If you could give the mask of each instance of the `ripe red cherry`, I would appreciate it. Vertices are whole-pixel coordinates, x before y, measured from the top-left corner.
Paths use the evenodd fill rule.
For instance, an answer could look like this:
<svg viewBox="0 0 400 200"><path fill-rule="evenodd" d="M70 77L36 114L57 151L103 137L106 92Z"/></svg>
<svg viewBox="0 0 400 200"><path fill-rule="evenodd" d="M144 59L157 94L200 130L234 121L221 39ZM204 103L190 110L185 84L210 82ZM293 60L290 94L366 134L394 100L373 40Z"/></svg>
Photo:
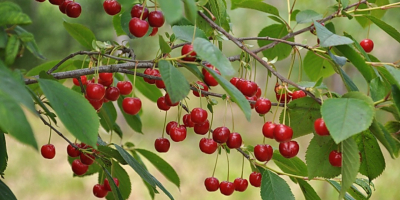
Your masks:
<svg viewBox="0 0 400 200"><path fill-rule="evenodd" d="M263 126L262 131L264 136L271 139L274 139L274 131L276 124L272 122L266 122Z"/></svg>
<svg viewBox="0 0 400 200"><path fill-rule="evenodd" d="M55 148L53 144L46 144L41 147L41 153L44 158L48 159L52 159L54 158L56 153Z"/></svg>
<svg viewBox="0 0 400 200"><path fill-rule="evenodd" d="M230 79L230 83L235 86L236 86L237 82L239 79L238 77L233 77Z"/></svg>
<svg viewBox="0 0 400 200"><path fill-rule="evenodd" d="M166 132L169 136L170 134L171 127L172 128L174 127L179 125L178 124L176 121L169 121L171 122L167 123L166 128Z"/></svg>
<svg viewBox="0 0 400 200"><path fill-rule="evenodd" d="M317 118L319 119L315 120L314 124L314 128L316 133L321 136L325 136L330 135L329 130L328 130L324 121L322 118Z"/></svg>
<svg viewBox="0 0 400 200"><path fill-rule="evenodd" d="M372 40L369 39L365 39L360 42L360 46L364 49L364 51L368 53L372 51L374 46L374 44Z"/></svg>
<svg viewBox="0 0 400 200"><path fill-rule="evenodd" d="M66 14L66 8L69 3L74 2L71 0L66 0L60 5L59 6L59 10L64 14Z"/></svg>
<svg viewBox="0 0 400 200"><path fill-rule="evenodd" d="M204 88L198 88L199 89L204 91L208 91L208 86L204 83L200 81L195 82L199 85L200 85ZM198 91L193 90L193 94L197 97L198 97L200 96ZM205 96L202 92L201 96L203 97ZM195 87L197 88L197 86Z"/></svg>
<svg viewBox="0 0 400 200"><path fill-rule="evenodd" d="M219 180L217 178L213 177L209 177L205 179L204 183L207 190L207 191L211 192L216 191L219 189L220 183L219 185Z"/></svg>
<svg viewBox="0 0 400 200"><path fill-rule="evenodd" d="M117 86L119 90L121 95L127 95L131 93L132 89L133 89L132 84L130 81L121 81L117 83Z"/></svg>
<svg viewBox="0 0 400 200"><path fill-rule="evenodd" d="M105 0L103 4L103 7L106 13L110 15L114 15L118 14L121 10L121 6L119 2L115 0Z"/></svg>
<svg viewBox="0 0 400 200"><path fill-rule="evenodd" d="M107 178L106 180L105 178L104 183L104 188L108 191L112 191L111 187ZM119 182L118 178L113 178L114 181L116 186L119 187Z"/></svg>
<svg viewBox="0 0 400 200"><path fill-rule="evenodd" d="M260 87L257 87L257 91L255 95L257 98L257 99L261 97L261 94L262 92Z"/></svg>
<svg viewBox="0 0 400 200"><path fill-rule="evenodd" d="M222 181L224 182L221 182L219 188L220 188L220 192L225 195L228 196L232 194L234 192L235 188L235 184L231 182L226 181Z"/></svg>
<svg viewBox="0 0 400 200"><path fill-rule="evenodd" d="M89 102L95 110L100 110L102 106L104 101L102 100L104 99L98 100L94 100L88 99Z"/></svg>
<svg viewBox="0 0 400 200"><path fill-rule="evenodd" d="M192 122L196 124L200 124L204 123L207 119L208 115L207 111L201 108L194 108L191 112L191 118Z"/></svg>
<svg viewBox="0 0 400 200"><path fill-rule="evenodd" d="M155 83L157 88L162 89L164 89L166 87L164 81L162 80L156 80ZM159 74L156 76L161 77L161 75Z"/></svg>
<svg viewBox="0 0 400 200"><path fill-rule="evenodd" d="M73 146L69 144L67 147L67 152L70 157L78 157L80 155L80 151L79 150L74 148ZM74 142L75 146L79 146L77 145L79 144L75 143Z"/></svg>
<svg viewBox="0 0 400 200"><path fill-rule="evenodd" d="M49 0L50 3L54 5L60 5L65 1L63 0Z"/></svg>
<svg viewBox="0 0 400 200"><path fill-rule="evenodd" d="M183 122L186 127L194 127L194 125L195 125L191 119L191 115L189 114L185 114L183 117Z"/></svg>
<svg viewBox="0 0 400 200"><path fill-rule="evenodd" d="M139 4L135 4L132 9L131 12L131 16L132 18L137 17L135 18L140 18L141 14L142 16L141 20L142 19L146 19L149 13L148 9L147 8L146 6L144 9L144 13L143 10L143 5ZM143 16L142 14L143 11Z"/></svg>
<svg viewBox="0 0 400 200"><path fill-rule="evenodd" d="M214 141L216 141L218 143L224 143L229 139L230 131L227 127L223 126L224 127L219 127L215 129L214 129L213 133L213 137Z"/></svg>
<svg viewBox="0 0 400 200"><path fill-rule="evenodd" d="M187 56L183 58L183 60L188 61L195 61L196 59L196 55L197 55L195 51L193 50L193 46L189 44L185 44L182 48L181 51L181 55L185 55L188 54Z"/></svg>
<svg viewBox="0 0 400 200"><path fill-rule="evenodd" d="M207 85L212 86L217 86L218 84L218 83L212 75L208 72L207 72L203 74L204 76L204 81ZM220 71L217 69L213 70L218 74L221 75Z"/></svg>
<svg viewBox="0 0 400 200"><path fill-rule="evenodd" d="M215 152L217 150L218 146L216 142L213 139L209 138L211 139L206 138L202 138L199 143L199 147L201 151L207 154L211 154Z"/></svg>
<svg viewBox="0 0 400 200"><path fill-rule="evenodd" d="M113 79L108 80L104 80L100 78L98 79L98 83L104 86L105 87L111 86L113 82Z"/></svg>
<svg viewBox="0 0 400 200"><path fill-rule="evenodd" d="M254 147L254 154L257 160L261 161L262 162L268 161L272 158L273 154L273 149L270 145L266 144L260 145L262 144L259 144Z"/></svg>
<svg viewBox="0 0 400 200"><path fill-rule="evenodd" d="M80 155L80 159L82 163L86 165L90 165L93 164L94 160L95 160L95 156L93 154L81 153Z"/></svg>
<svg viewBox="0 0 400 200"><path fill-rule="evenodd" d="M166 104L165 97L166 96L160 96L162 97L158 98L157 103L158 108L161 110L168 111L170 108L170 106Z"/></svg>
<svg viewBox="0 0 400 200"><path fill-rule="evenodd" d="M158 28L157 27L153 27L152 31L149 36L153 36L157 34L158 30Z"/></svg>
<svg viewBox="0 0 400 200"><path fill-rule="evenodd" d="M136 18L132 18L129 23L129 27L130 33L136 37L143 37L147 32L149 28L149 25L147 21L143 20L140 19L135 17Z"/></svg>
<svg viewBox="0 0 400 200"><path fill-rule="evenodd" d="M239 148L242 144L242 138L240 134L235 132L232 132L229 136L229 137L226 143L229 148L234 149Z"/></svg>
<svg viewBox="0 0 400 200"><path fill-rule="evenodd" d="M258 86L257 85L255 82L246 80L247 81L243 81L240 86L240 91L246 96L251 97L255 95L257 91Z"/></svg>
<svg viewBox="0 0 400 200"><path fill-rule="evenodd" d="M248 186L248 181L245 179L241 178L237 178L234 180L235 190L241 192L242 192L246 190Z"/></svg>
<svg viewBox="0 0 400 200"><path fill-rule="evenodd" d="M170 135L171 139L175 142L179 142L184 140L185 139L187 134L186 127L181 125L177 125L179 126L171 127L170 131Z"/></svg>
<svg viewBox="0 0 400 200"><path fill-rule="evenodd" d="M237 89L241 90L241 87L242 83L245 83L243 82L247 80L240 78L236 81L236 85L235 85Z"/></svg>
<svg viewBox="0 0 400 200"><path fill-rule="evenodd" d="M209 120L207 120L201 124L194 124L194 132L197 134L204 135L209 131L210 125Z"/></svg>
<svg viewBox="0 0 400 200"><path fill-rule="evenodd" d="M170 147L170 143L168 139L166 138L157 138L154 145L156 150L161 153L165 152L169 152L168 151Z"/></svg>
<svg viewBox="0 0 400 200"><path fill-rule="evenodd" d="M87 85L87 78L84 74L84 76L80 76L82 84L83 85ZM74 85L79 86L80 86L79 82L77 78L73 78L73 81Z"/></svg>
<svg viewBox="0 0 400 200"><path fill-rule="evenodd" d="M300 90L296 91L294 91L292 95L292 100L293 100L307 96L306 95L306 93L304 91Z"/></svg>
<svg viewBox="0 0 400 200"><path fill-rule="evenodd" d="M147 68L146 69L144 72L144 74L148 75L155 76L159 75L159 71L157 69ZM143 77L144 81L150 84L155 84L156 80L155 79L151 79L147 78L144 77L144 79Z"/></svg>
<svg viewBox="0 0 400 200"><path fill-rule="evenodd" d="M262 98L261 98L257 99L257 100L255 104L255 108L256 112L263 115L269 112L271 108L271 101L269 99L265 98L266 99Z"/></svg>
<svg viewBox="0 0 400 200"><path fill-rule="evenodd" d="M108 81L113 79L113 73L99 73L99 78L105 81Z"/></svg>
<svg viewBox="0 0 400 200"><path fill-rule="evenodd" d="M105 94L105 90L106 90L103 85L94 83L89 83L86 88L86 94L89 99L94 100L100 100L104 98Z"/></svg>
<svg viewBox="0 0 400 200"><path fill-rule="evenodd" d="M88 169L88 165L83 164L80 159L77 159L73 161L71 165L72 169L72 170L75 174L79 176L80 175L82 175L86 173Z"/></svg>
<svg viewBox="0 0 400 200"><path fill-rule="evenodd" d="M291 158L296 156L298 154L299 150L299 146L297 142L295 141L290 141L288 142L283 142L279 144L279 151L283 157L287 158Z"/></svg>
<svg viewBox="0 0 400 200"><path fill-rule="evenodd" d="M128 114L132 115L136 115L140 110L142 105L141 100L139 98L127 97L126 99L125 97L122 103L123 110Z"/></svg>
<svg viewBox="0 0 400 200"><path fill-rule="evenodd" d="M337 167L341 167L342 165L342 153L335 150L334 150L330 152L329 157L329 161L332 166Z"/></svg>
<svg viewBox="0 0 400 200"><path fill-rule="evenodd" d="M104 185L96 184L95 186L94 184L93 191L94 196L99 197L97 198L102 198L106 196L108 193L109 192L105 189Z"/></svg>
<svg viewBox="0 0 400 200"><path fill-rule="evenodd" d="M249 177L249 181L252 186L256 187L260 187L261 185L261 181L262 177L261 173L256 172L252 172Z"/></svg>
<svg viewBox="0 0 400 200"><path fill-rule="evenodd" d="M167 105L173 106L177 106L179 103L179 101L177 102L172 103L174 102L172 102L168 93L166 93L165 98Z"/></svg>
<svg viewBox="0 0 400 200"><path fill-rule="evenodd" d="M75 18L79 17L81 13L81 6L80 4L75 2L73 2L69 3L66 7L66 13L68 17Z"/></svg>
<svg viewBox="0 0 400 200"><path fill-rule="evenodd" d="M118 88L116 87L108 87L106 90L105 98L110 101L115 101L119 98L120 94L120 92Z"/></svg>
<svg viewBox="0 0 400 200"><path fill-rule="evenodd" d="M149 13L148 19L150 26L155 27L161 27L164 23L165 21L164 16L162 12L157 10L158 11L153 11Z"/></svg>
<svg viewBox="0 0 400 200"><path fill-rule="evenodd" d="M274 137L277 142L286 142L291 140L293 135L293 131L291 127L282 124L278 124L275 126L274 133Z"/></svg>

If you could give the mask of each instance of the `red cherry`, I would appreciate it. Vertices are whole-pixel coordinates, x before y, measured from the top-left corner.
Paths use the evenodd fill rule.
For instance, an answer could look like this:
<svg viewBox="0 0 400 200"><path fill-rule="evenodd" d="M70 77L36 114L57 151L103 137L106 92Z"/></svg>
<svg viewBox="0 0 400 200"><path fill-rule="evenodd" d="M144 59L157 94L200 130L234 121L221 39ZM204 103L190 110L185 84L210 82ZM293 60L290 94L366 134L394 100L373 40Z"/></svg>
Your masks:
<svg viewBox="0 0 400 200"><path fill-rule="evenodd" d="M157 138L154 145L156 150L158 150L156 151L161 153L165 152L169 152L168 151L170 147L170 143L168 139L166 138Z"/></svg>
<svg viewBox="0 0 400 200"><path fill-rule="evenodd" d="M240 134L235 132L232 132L229 136L229 137L226 143L229 148L234 149L239 148L242 144L242 138Z"/></svg>
<svg viewBox="0 0 400 200"><path fill-rule="evenodd" d="M162 12L157 10L158 11L153 11L149 13L148 19L150 26L155 27L161 27L164 23L165 21L164 16Z"/></svg>
<svg viewBox="0 0 400 200"><path fill-rule="evenodd" d="M86 173L88 169L88 165L83 164L80 159L77 159L73 161L71 165L72 169L72 170L75 174L79 176L80 175L82 175Z"/></svg>
<svg viewBox="0 0 400 200"><path fill-rule="evenodd" d="M158 108L161 110L168 111L170 108L170 106L166 104L165 97L166 96L160 96L162 97L158 98L157 103Z"/></svg>
<svg viewBox="0 0 400 200"><path fill-rule="evenodd" d="M242 192L246 190L248 186L248 181L245 179L241 178L237 178L234 180L235 190L241 192Z"/></svg>
<svg viewBox="0 0 400 200"><path fill-rule="evenodd" d="M188 61L195 61L196 59L196 55L197 55L195 51L193 50L193 46L189 44L185 44L182 48L181 51L181 55L185 55L188 54L187 56L183 58L183 60Z"/></svg>
<svg viewBox="0 0 400 200"><path fill-rule="evenodd" d="M165 98L167 105L173 106L177 106L179 103L179 101L174 103L172 102L168 93L166 93Z"/></svg>
<svg viewBox="0 0 400 200"><path fill-rule="evenodd" d="M89 83L86 88L86 94L88 98L88 99L95 100L102 100L104 98L105 94L105 90L106 90L103 85L94 83Z"/></svg>
<svg viewBox="0 0 400 200"><path fill-rule="evenodd" d="M209 131L210 125L209 120L207 120L201 124L194 124L194 132L197 134L204 135Z"/></svg>
<svg viewBox="0 0 400 200"><path fill-rule="evenodd" d="M153 27L152 31L149 36L153 36L157 34L158 30L158 28L157 27Z"/></svg>
<svg viewBox="0 0 400 200"><path fill-rule="evenodd" d="M199 143L200 150L205 153L207 154L211 154L215 152L217 150L218 146L216 142L213 139L209 138L211 139L206 138L202 138Z"/></svg>
<svg viewBox="0 0 400 200"><path fill-rule="evenodd" d="M113 79L113 73L99 73L99 78L105 81L109 81Z"/></svg>
<svg viewBox="0 0 400 200"><path fill-rule="evenodd" d="M314 128L316 133L321 136L325 136L330 135L329 130L328 130L324 121L322 118L317 118L319 119L315 120L314 124Z"/></svg>
<svg viewBox="0 0 400 200"><path fill-rule="evenodd" d="M293 131L291 127L282 124L278 124L275 126L274 133L274 137L277 142L286 142L291 140L293 135Z"/></svg>
<svg viewBox="0 0 400 200"><path fill-rule="evenodd" d="M93 154L81 153L80 155L80 159L82 163L86 165L90 165L93 164L94 160L95 160L95 156Z"/></svg>
<svg viewBox="0 0 400 200"><path fill-rule="evenodd" d="M233 77L230 79L230 83L235 86L236 86L237 82L239 79L238 77Z"/></svg>
<svg viewBox="0 0 400 200"><path fill-rule="evenodd" d="M70 157L76 157L80 156L80 152L79 150L74 148L73 146L69 144L67 147L67 152ZM78 146L78 144L76 143L73 144L76 146Z"/></svg>
<svg viewBox="0 0 400 200"><path fill-rule="evenodd" d="M178 123L175 121L169 121L171 122L167 123L166 128L166 132L169 136L170 134L171 127L172 128L178 126Z"/></svg>
<svg viewBox="0 0 400 200"><path fill-rule="evenodd" d="M252 186L256 187L260 187L261 185L261 181L262 177L261 173L256 172L252 172L249 177L249 181Z"/></svg>
<svg viewBox="0 0 400 200"><path fill-rule="evenodd" d="M262 162L268 161L272 158L273 154L273 149L270 145L266 144L260 145L262 144L259 144L254 147L254 154L257 160L261 161Z"/></svg>
<svg viewBox="0 0 400 200"><path fill-rule="evenodd" d="M236 81L236 85L235 85L237 89L239 89L241 92L241 85L247 80L240 78Z"/></svg>
<svg viewBox="0 0 400 200"><path fill-rule="evenodd" d="M69 3L74 2L71 0L66 0L60 5L59 6L59 10L64 14L66 14L66 8Z"/></svg>
<svg viewBox="0 0 400 200"><path fill-rule="evenodd" d="M55 148L53 144L46 144L41 147L41 153L44 158L49 159L53 159L55 156L56 152Z"/></svg>
<svg viewBox="0 0 400 200"><path fill-rule="evenodd" d="M271 139L274 139L274 131L276 124L272 122L266 122L263 126L262 131L264 136Z"/></svg>
<svg viewBox="0 0 400 200"><path fill-rule="evenodd" d="M117 86L119 90L121 95L126 95L130 94L133 88L132 83L129 81L121 81L117 83Z"/></svg>
<svg viewBox="0 0 400 200"><path fill-rule="evenodd" d="M87 85L87 78L84 74L84 76L80 76L82 84L83 85ZM74 85L79 86L80 86L79 82L77 78L73 78L73 81Z"/></svg>
<svg viewBox="0 0 400 200"><path fill-rule="evenodd" d="M143 5L139 4L135 4L132 9L131 12L131 16L132 18L137 17L135 18L140 18L141 14L142 16L142 18L140 19L146 19L149 13L148 9L145 6L144 10L143 9ZM144 11L143 16L142 13Z"/></svg>
<svg viewBox="0 0 400 200"><path fill-rule="evenodd" d="M170 135L171 139L175 142L179 142L184 140L185 139L187 134L186 127L181 125L177 125L179 126L171 127L170 131Z"/></svg>
<svg viewBox="0 0 400 200"><path fill-rule="evenodd" d="M243 81L240 86L240 91L246 96L251 97L255 95L257 91L258 86L257 85L255 82L246 80L247 81Z"/></svg>
<svg viewBox="0 0 400 200"><path fill-rule="evenodd" d="M185 114L183 117L183 122L186 127L194 127L194 125L195 125L191 119L191 115L189 114Z"/></svg>
<svg viewBox="0 0 400 200"><path fill-rule="evenodd" d="M207 190L207 191L211 192L216 191L219 189L219 180L217 178L213 177L209 177L205 179L204 183Z"/></svg>
<svg viewBox="0 0 400 200"><path fill-rule="evenodd" d="M304 91L300 90L296 91L294 91L292 95L292 100L293 100L307 96L306 95L306 93Z"/></svg>
<svg viewBox="0 0 400 200"><path fill-rule="evenodd" d="M95 186L94 184L93 191L94 196L98 197L99 198L103 198L103 197L107 196L108 192L105 188L104 185L96 184Z"/></svg>
<svg viewBox="0 0 400 200"><path fill-rule="evenodd" d="M220 192L225 195L228 196L232 194L234 192L235 188L235 184L231 182L226 181L222 181L224 182L221 182L219 188L220 188Z"/></svg>
<svg viewBox="0 0 400 200"><path fill-rule="evenodd" d="M98 81L98 83L104 86L105 87L111 86L113 82L113 79L109 80L104 80L99 78Z"/></svg>
<svg viewBox="0 0 400 200"><path fill-rule="evenodd" d="M360 42L360 46L364 49L364 51L368 53L372 51L374 46L374 44L372 40L369 39L365 39Z"/></svg>
<svg viewBox="0 0 400 200"><path fill-rule="evenodd" d="M207 111L201 108L195 108L191 111L190 115L191 113L191 118L192 122L196 124L200 124L204 123L207 119L208 115Z"/></svg>
<svg viewBox="0 0 400 200"><path fill-rule="evenodd" d="M257 97L255 96L250 97L246 96L244 97L249 101L257 101ZM253 109L255 108L255 103L251 102L249 102L252 110Z"/></svg>
<svg viewBox="0 0 400 200"><path fill-rule="evenodd" d="M195 82L199 85L200 85L204 88L198 88L199 89L204 91L208 91L208 86L204 83L200 81ZM197 97L198 97L200 96L198 91L193 90L193 94ZM200 95L203 97L206 95L202 94ZM197 86L195 87L197 88Z"/></svg>
<svg viewBox="0 0 400 200"><path fill-rule="evenodd" d="M291 158L296 156L298 154L299 150L299 146L297 142L295 141L290 141L288 142L283 142L279 144L279 151L283 157L287 158Z"/></svg>
<svg viewBox="0 0 400 200"><path fill-rule="evenodd" d="M332 166L337 167L341 167L342 165L342 153L335 150L334 150L330 152L329 157L329 161Z"/></svg>
<svg viewBox="0 0 400 200"><path fill-rule="evenodd" d="M163 80L156 80L155 83L157 88L162 89L164 89L166 87L165 84ZM161 75L158 75L158 77L161 77Z"/></svg>
<svg viewBox="0 0 400 200"><path fill-rule="evenodd" d="M108 179L105 179L104 182L104 188L108 191L112 191L111 187L109 183ZM117 187L119 187L119 182L118 178L113 178L114 182Z"/></svg>
<svg viewBox="0 0 400 200"><path fill-rule="evenodd" d="M204 76L204 81L207 85L212 86L217 86L218 84L218 83L212 75L208 72L207 72L203 74ZM220 71L217 69L216 68L215 72L220 75L221 75Z"/></svg>
<svg viewBox="0 0 400 200"><path fill-rule="evenodd" d="M260 99L261 95L262 92L260 87L257 87L257 91L255 95L258 99L259 97Z"/></svg>
<svg viewBox="0 0 400 200"><path fill-rule="evenodd" d="M147 21L143 20L140 19L135 17L136 18L132 18L129 23L129 27L130 33L136 37L143 37L147 32L149 28L149 25Z"/></svg>
<svg viewBox="0 0 400 200"><path fill-rule="evenodd" d="M72 3L67 4L66 9L66 13L68 17L75 18L79 17L81 13L81 6L80 4L75 2L70 2Z"/></svg>
<svg viewBox="0 0 400 200"><path fill-rule="evenodd" d="M161 77L158 75L160 75L159 71L157 69L147 68L146 69L144 72L144 74L154 76L156 76ZM144 76L143 80L144 78L144 81L150 84L155 84L156 82L156 80L155 79L145 78Z"/></svg>
<svg viewBox="0 0 400 200"><path fill-rule="evenodd" d="M115 0L105 0L103 4L103 7L106 13L110 15L114 15L118 14L121 10L121 6L119 2Z"/></svg>
<svg viewBox="0 0 400 200"><path fill-rule="evenodd" d="M128 114L132 115L136 115L140 110L142 105L141 100L139 98L127 97L126 99L125 97L122 103L123 110Z"/></svg>
<svg viewBox="0 0 400 200"><path fill-rule="evenodd" d="M50 3L54 5L60 5L65 1L63 0L49 0Z"/></svg>
<svg viewBox="0 0 400 200"><path fill-rule="evenodd" d="M229 139L230 131L227 127L223 126L224 127L219 127L215 129L214 128L213 135L213 140L217 142L218 143L224 143Z"/></svg>
<svg viewBox="0 0 400 200"><path fill-rule="evenodd" d="M257 100L255 104L255 108L256 112L262 115L263 115L269 112L271 108L271 101L269 99L265 98L266 99L262 98L261 98L257 99Z"/></svg>
<svg viewBox="0 0 400 200"><path fill-rule="evenodd" d="M104 99L98 100L96 100L88 99L89 102L95 110L100 110L102 106L104 101L102 100Z"/></svg>
<svg viewBox="0 0 400 200"><path fill-rule="evenodd" d="M120 94L120 92L118 88L116 87L108 87L106 90L105 99L106 99L110 101L115 101L119 98Z"/></svg>

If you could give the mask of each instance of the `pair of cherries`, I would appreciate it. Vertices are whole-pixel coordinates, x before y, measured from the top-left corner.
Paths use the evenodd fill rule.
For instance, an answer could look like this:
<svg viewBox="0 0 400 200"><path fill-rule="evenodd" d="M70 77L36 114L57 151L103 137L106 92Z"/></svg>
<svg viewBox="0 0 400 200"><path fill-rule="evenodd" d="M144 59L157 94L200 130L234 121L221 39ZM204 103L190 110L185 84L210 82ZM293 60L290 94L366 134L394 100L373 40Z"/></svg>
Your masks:
<svg viewBox="0 0 400 200"><path fill-rule="evenodd" d="M99 198L105 198L103 197L107 196L108 192L111 192L112 190L109 182L108 179L105 179L103 184L98 184L94 185L93 190L94 197L95 196ZM118 178L113 178L113 180L116 186L119 187L119 182Z"/></svg>
<svg viewBox="0 0 400 200"><path fill-rule="evenodd" d="M157 32L159 27L163 25L165 21L164 16L162 12L158 10L153 11L149 13L148 9L142 5L140 4L135 4L132 9L131 12L131 16L132 18L129 23L129 27L130 33L136 37L142 37L146 35L150 26L153 27L152 33L149 35L151 36L155 35ZM148 19L148 21L145 20Z"/></svg>

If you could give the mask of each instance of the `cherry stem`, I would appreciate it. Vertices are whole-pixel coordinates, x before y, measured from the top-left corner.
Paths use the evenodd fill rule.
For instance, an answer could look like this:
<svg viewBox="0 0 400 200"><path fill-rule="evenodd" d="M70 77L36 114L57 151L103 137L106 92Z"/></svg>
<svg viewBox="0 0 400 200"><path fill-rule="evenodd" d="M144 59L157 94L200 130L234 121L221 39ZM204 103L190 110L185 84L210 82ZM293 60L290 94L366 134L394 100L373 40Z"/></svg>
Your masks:
<svg viewBox="0 0 400 200"><path fill-rule="evenodd" d="M278 111L279 106L277 106L274 114L272 122L275 122L276 115ZM282 94L281 90L280 92L280 96L278 102L281 102Z"/></svg>
<svg viewBox="0 0 400 200"><path fill-rule="evenodd" d="M50 132L49 137L48 144L50 144L51 140L52 133L52 129L50 127ZM47 117L49 121L50 126L51 126L51 121L48 115Z"/></svg>
<svg viewBox="0 0 400 200"><path fill-rule="evenodd" d="M135 88L136 80L136 75L138 62L136 62L134 70L134 74L133 85L132 97L136 96L135 95L135 90L136 86Z"/></svg>
<svg viewBox="0 0 400 200"><path fill-rule="evenodd" d="M230 172L229 167L229 158L228 154L227 149L224 148L224 149L226 153L227 162L228 166L227 164L227 171L228 169L227 174L227 180L229 183L229 170Z"/></svg>
<svg viewBox="0 0 400 200"><path fill-rule="evenodd" d="M164 138L164 134L166 126L167 115L168 111L165 112L164 122L162 134L162 138Z"/></svg>
<svg viewBox="0 0 400 200"><path fill-rule="evenodd" d="M266 98L267 90L269 80L269 76L267 71L266 82L266 84L265 85L263 97Z"/></svg>
<svg viewBox="0 0 400 200"><path fill-rule="evenodd" d="M232 122L232 131L233 133L235 129L234 124L234 115L232 106L232 102L230 101L229 100L231 110Z"/></svg>
<svg viewBox="0 0 400 200"><path fill-rule="evenodd" d="M253 81L256 82L256 78L257 68L257 63L255 59L253 59L254 61L254 77Z"/></svg>
<svg viewBox="0 0 400 200"><path fill-rule="evenodd" d="M143 7L142 12L139 19L142 20L143 15L144 13L144 11L146 7L146 0L144 0L142 5Z"/></svg>
<svg viewBox="0 0 400 200"><path fill-rule="evenodd" d="M194 24L194 29L192 39L191 45L193 45L194 39L195 39L196 31L196 27L197 23Z"/></svg>
<svg viewBox="0 0 400 200"><path fill-rule="evenodd" d="M227 101L228 101L226 98L225 103L225 110L224 119L223 126L225 126L226 122L227 108L227 103L228 105Z"/></svg>
<svg viewBox="0 0 400 200"><path fill-rule="evenodd" d="M244 163L244 161L245 157L243 156L242 156L242 164L241 177L243 179Z"/></svg>
<svg viewBox="0 0 400 200"><path fill-rule="evenodd" d="M285 126L286 122L285 120L286 118L286 110L288 97L286 96L288 95L287 92L286 88L284 94L285 96L284 109L283 113L284 111L283 115L284 114L283 119L283 123Z"/></svg>
<svg viewBox="0 0 400 200"><path fill-rule="evenodd" d="M293 50L291 62L288 74L288 78L287 78L289 81L292 72L295 60L295 55L296 55L294 51Z"/></svg>
<svg viewBox="0 0 400 200"><path fill-rule="evenodd" d="M111 55L117 50L121 48L120 46L115 46L117 47L114 47L112 51L110 52L110 56ZM109 56L107 60L107 65L109 65L109 62L111 58Z"/></svg>
<svg viewBox="0 0 400 200"><path fill-rule="evenodd" d="M290 28L291 14L291 6L290 8L291 4L290 6L290 0L287 0L288 12L288 25Z"/></svg>
<svg viewBox="0 0 400 200"><path fill-rule="evenodd" d="M212 138L211 137L211 128L213 124L214 112L211 113L211 118L210 127L208 133L208 139Z"/></svg>
<svg viewBox="0 0 400 200"><path fill-rule="evenodd" d="M157 11L157 1L155 0L154 3L155 11Z"/></svg>
<svg viewBox="0 0 400 200"><path fill-rule="evenodd" d="M217 151L217 154L214 167L212 175L213 178L216 170L216 168L219 154Z"/></svg>

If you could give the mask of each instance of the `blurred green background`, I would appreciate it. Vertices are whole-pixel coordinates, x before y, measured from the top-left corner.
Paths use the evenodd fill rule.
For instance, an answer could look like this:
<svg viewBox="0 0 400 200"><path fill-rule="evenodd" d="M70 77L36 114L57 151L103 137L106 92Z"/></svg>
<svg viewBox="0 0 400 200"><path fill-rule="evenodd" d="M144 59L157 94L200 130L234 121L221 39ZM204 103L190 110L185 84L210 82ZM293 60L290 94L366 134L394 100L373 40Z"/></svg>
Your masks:
<svg viewBox="0 0 400 200"><path fill-rule="evenodd" d="M81 178L72 178L72 172L67 161L66 147L67 143L57 136L52 137L52 143L56 146L57 154L54 160L45 160L39 153L7 136L7 147L9 155L8 167L5 173L5 182L13 191L18 199L27 200L34 199L43 200L66 199L98 199L92 195L92 186L97 183L97 176L92 176ZM71 19L61 13L57 7L52 5L47 1L43 3L39 3L33 0L11 0L21 6L24 11L31 17L33 24L23 27L34 34L38 45L47 61L64 58L71 53L84 49L69 36L62 26L63 21L83 24L91 29L95 34L98 40L111 41L121 41L128 39L124 37L116 37L112 24L112 17L103 12L102 1L82 0L77 0L82 6L82 15L77 19ZM249 187L245 193L236 192L228 198L218 192L210 193L205 190L203 182L205 178L211 176L216 155L206 155L199 150L198 142L202 137L189 130L187 139L180 143L171 143L171 150L165 154L159 154L175 168L181 179L181 189L177 188L166 180L151 164L147 162L150 172L163 183L176 199L191 199L195 200L216 199L260 199L259 188ZM125 134L122 142L114 138L115 143L133 142L138 148L145 148L155 152L153 145L155 139L162 135L164 112L159 111L155 104L138 95L142 98L144 112L142 118L144 135L137 134L129 129L122 118L117 119ZM233 34L238 37L256 36L261 29L274 22L265 14L246 9L237 9L229 12L233 27ZM386 159L386 169L382 175L373 181L376 188L371 199L397 199L400 193L396 185L400 172L397 168L397 161L390 158L385 149L381 149ZM399 44L376 26L372 24L369 36L375 44L372 54L384 62L393 62L399 59ZM255 145L262 142L261 128L264 121L253 112L252 122L247 122L239 109L234 105L235 130L241 134L246 144ZM153 59L158 49L158 37L150 37L131 41L138 59ZM345 31L358 40L366 39L368 29L364 29L354 20L340 18L332 21L335 25L337 33ZM130 167L125 167L131 177L132 187L132 193L130 199L151 199L139 176ZM302 0L297 2L295 9L312 9L324 15L329 14L328 7L334 5L335 1ZM39 144L47 144L49 129L30 113L26 112ZM322 199L337 199L337 192L327 183L319 181L310 181ZM26 51L23 57L18 59L12 67L17 68L30 69L46 61L39 60ZM230 180L240 177L242 156L237 152L233 150L230 156ZM363 92L367 92L367 84L353 66L349 65L344 68ZM388 10L382 19L396 28L400 27L399 14L399 8ZM339 77L335 75L324 80L331 90L340 93L346 92ZM221 156L217 165L216 177L221 181L226 179L227 165L225 156ZM212 128L222 125L224 120L224 105L219 99L220 104L215 109L214 124ZM305 40L308 45L316 45L316 37L308 32L296 37L296 42L301 43ZM225 56L238 55L241 51L228 41L223 43ZM300 145L299 157L303 159L311 135L296 139ZM287 18L287 6L286 1L265 1L279 8L282 17ZM265 83L266 71L258 66L257 71L257 82L263 90ZM275 64L279 72L286 76L290 60L286 59ZM299 187L291 182L287 177L283 177L290 185L297 199L304 199ZM272 78L269 83L267 93L267 97L275 101L273 89L276 78ZM175 120L177 115L177 109L172 109L168 114L168 121ZM191 108L199 106L199 101L189 94ZM251 170L247 162L244 169L244 177L248 178ZM171 30L169 26L165 25L159 30L159 35ZM226 126L231 127L231 115L228 111ZM74 139L61 125L59 129L71 139ZM100 129L101 136L106 140L110 136ZM168 199L164 194L158 194L155 199ZM279 147L275 141L267 140L275 148ZM292 77L297 77L298 71L295 67ZM383 114L379 120L386 121L387 116ZM300 29L306 25L296 25L295 30ZM213 91L222 92L221 87L216 87ZM267 119L272 120L273 114L268 114ZM257 48L256 42L252 41L247 43L252 44ZM303 72L303 81L308 79ZM303 57L307 50L301 50ZM238 68L238 62L234 62L234 66ZM273 163L269 163L270 167L275 167ZM65 84L71 85L71 80ZM176 50L178 55L181 50Z"/></svg>

